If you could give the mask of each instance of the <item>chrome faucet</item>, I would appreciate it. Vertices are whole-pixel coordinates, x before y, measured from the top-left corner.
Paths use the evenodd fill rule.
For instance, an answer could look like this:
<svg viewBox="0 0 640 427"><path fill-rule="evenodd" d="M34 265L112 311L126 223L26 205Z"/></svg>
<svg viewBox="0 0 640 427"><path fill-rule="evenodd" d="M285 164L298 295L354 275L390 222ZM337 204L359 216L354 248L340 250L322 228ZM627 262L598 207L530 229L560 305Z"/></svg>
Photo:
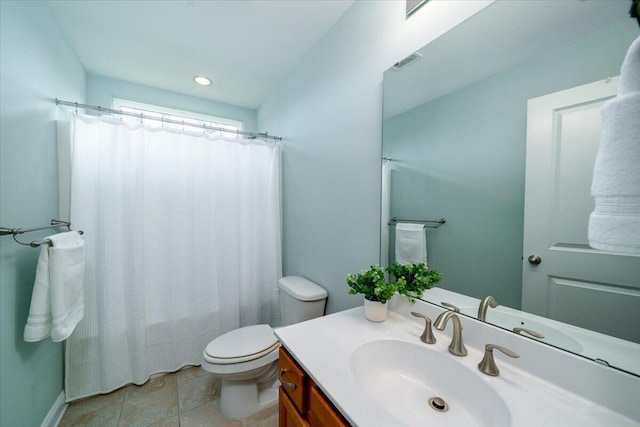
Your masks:
<svg viewBox="0 0 640 427"><path fill-rule="evenodd" d="M410 312L415 317L423 318L425 321L425 328L423 333L420 338L423 343L429 344L433 344L437 341L433 334L432 327L432 322L430 318L420 313L416 312Z"/></svg>
<svg viewBox="0 0 640 427"><path fill-rule="evenodd" d="M494 359L493 350L496 349L500 350L503 353L513 358L519 358L520 356L512 351L501 346L496 345L492 344L487 344L485 347L485 351L484 356L482 360L478 365L479 370L486 375L495 376L499 376L499 369L498 369Z"/></svg>
<svg viewBox="0 0 640 427"><path fill-rule="evenodd" d="M477 319L481 321L486 322L486 315L488 307L495 308L499 305L495 298L491 296L487 296L482 299L479 307Z"/></svg>
<svg viewBox="0 0 640 427"><path fill-rule="evenodd" d="M451 343L448 348L450 353L456 356L467 356L467 350L462 339L462 330L463 328L460 320L457 314L452 311L445 311L439 315L434 324L437 329L443 331L449 319L451 318L453 323L453 330Z"/></svg>

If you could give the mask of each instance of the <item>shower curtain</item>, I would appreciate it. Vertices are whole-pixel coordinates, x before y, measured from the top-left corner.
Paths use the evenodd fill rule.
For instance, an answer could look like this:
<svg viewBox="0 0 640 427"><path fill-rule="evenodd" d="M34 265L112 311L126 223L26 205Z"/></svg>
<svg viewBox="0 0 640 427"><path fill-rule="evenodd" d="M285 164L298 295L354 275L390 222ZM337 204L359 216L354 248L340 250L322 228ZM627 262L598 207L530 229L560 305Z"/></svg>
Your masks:
<svg viewBox="0 0 640 427"><path fill-rule="evenodd" d="M153 373L174 371L184 366L200 364L202 351L210 340L237 327L261 323L279 324L277 305L277 281L281 276L280 189L280 153L275 144L228 139L199 132L193 133L130 126L116 119L75 116L72 122L71 198L70 219L75 228L83 230L86 245L85 316L66 344L65 370L65 389L67 401L110 391L129 383L143 384Z"/></svg>

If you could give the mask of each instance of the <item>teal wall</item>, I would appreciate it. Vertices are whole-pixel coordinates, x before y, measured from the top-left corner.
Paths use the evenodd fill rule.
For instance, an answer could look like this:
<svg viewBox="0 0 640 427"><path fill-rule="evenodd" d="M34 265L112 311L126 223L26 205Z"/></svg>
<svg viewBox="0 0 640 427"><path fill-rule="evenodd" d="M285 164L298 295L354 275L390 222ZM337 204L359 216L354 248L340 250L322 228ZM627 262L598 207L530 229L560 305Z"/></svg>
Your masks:
<svg viewBox="0 0 640 427"><path fill-rule="evenodd" d="M53 101L55 97L84 101L86 83L84 70L46 3L36 2L0 1L0 225L7 227L30 227L48 224L51 219L58 216L57 160L56 151L56 125L58 110ZM63 389L63 361L62 344L46 340L36 343L25 343L22 337L23 329L28 313L38 253L37 249L18 245L9 236L0 237L0 426L38 427ZM23 236L24 240L36 239L46 235L46 231Z"/></svg>
<svg viewBox="0 0 640 427"><path fill-rule="evenodd" d="M284 158L285 254L289 274L302 274L315 280L330 291L329 312L361 304L361 298L346 294L345 276L378 261L379 246L380 156L381 142L382 74L385 69L483 7L476 2L456 2L444 8L434 1L406 20L402 2L356 2L274 92L261 110L262 121L255 127L255 112L195 98L93 75L87 77L45 3L0 1L1 57L0 222L2 226L21 227L44 224L57 215L55 132L56 109L50 103L54 97L108 106L113 96L243 120L248 130L267 130L271 133L286 135ZM48 341L32 344L22 342L22 330L27 316L38 250L17 245L7 236L0 239L0 426L38 426L62 389L62 346ZM44 237L44 233L33 233L29 238Z"/></svg>
<svg viewBox="0 0 640 427"><path fill-rule="evenodd" d="M155 88L106 77L89 74L87 78L87 96L89 104L110 108L114 97L176 109L183 110L225 118L242 121L244 131L259 131L256 127L256 120L257 114L256 110L240 107L214 101Z"/></svg>
<svg viewBox="0 0 640 427"><path fill-rule="evenodd" d="M384 121L383 126L383 155L393 158L391 216L402 218L446 218L447 223L436 231L428 233L429 266L442 272L444 277L441 287L479 298L492 294L502 305L517 308L521 307L522 258L527 104L529 99L619 74L621 64L628 47L638 35L637 25L631 20L626 20L542 54L516 66Z"/></svg>
<svg viewBox="0 0 640 427"><path fill-rule="evenodd" d="M245 130L256 131L256 111L249 109L94 75L87 75L46 2L34 1L25 2L1 0L0 5L1 29L0 68L1 73L0 152L0 226L15 228L45 225L58 216L56 133L55 121L60 111L53 102L55 98L111 107L112 97L117 97L242 121ZM0 426L39 426L63 389L63 345L46 340L37 343L25 343L22 337L24 325L28 314L39 249L21 246L7 236L0 239ZM21 236L28 241L46 236L49 230Z"/></svg>
<svg viewBox="0 0 640 427"><path fill-rule="evenodd" d="M331 313L362 304L362 295L347 295L346 275L379 263L380 227L380 201L382 118L382 80L384 70L445 32L488 4L484 2L429 2L407 20L403 1L356 1L271 94L258 111L258 127L283 136L283 273L302 275L318 283L328 291L327 311Z"/></svg>

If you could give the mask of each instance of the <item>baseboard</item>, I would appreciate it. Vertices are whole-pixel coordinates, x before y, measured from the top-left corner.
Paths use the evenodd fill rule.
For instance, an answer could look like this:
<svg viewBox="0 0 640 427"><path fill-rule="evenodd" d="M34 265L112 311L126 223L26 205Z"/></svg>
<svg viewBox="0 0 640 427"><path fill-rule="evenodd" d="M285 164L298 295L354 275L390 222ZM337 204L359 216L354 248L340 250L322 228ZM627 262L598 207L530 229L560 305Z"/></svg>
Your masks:
<svg viewBox="0 0 640 427"><path fill-rule="evenodd" d="M61 420L68 406L65 402L65 394L63 390L50 409L47 415L43 421L40 427L57 427Z"/></svg>

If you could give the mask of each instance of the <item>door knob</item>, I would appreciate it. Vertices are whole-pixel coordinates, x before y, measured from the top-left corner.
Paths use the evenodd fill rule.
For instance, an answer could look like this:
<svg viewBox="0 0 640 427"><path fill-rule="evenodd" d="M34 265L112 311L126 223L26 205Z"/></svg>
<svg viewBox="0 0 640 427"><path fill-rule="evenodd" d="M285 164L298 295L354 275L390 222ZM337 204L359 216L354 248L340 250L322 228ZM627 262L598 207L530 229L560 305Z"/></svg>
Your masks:
<svg viewBox="0 0 640 427"><path fill-rule="evenodd" d="M542 259L537 255L532 255L528 257L529 264L538 265L541 263Z"/></svg>

